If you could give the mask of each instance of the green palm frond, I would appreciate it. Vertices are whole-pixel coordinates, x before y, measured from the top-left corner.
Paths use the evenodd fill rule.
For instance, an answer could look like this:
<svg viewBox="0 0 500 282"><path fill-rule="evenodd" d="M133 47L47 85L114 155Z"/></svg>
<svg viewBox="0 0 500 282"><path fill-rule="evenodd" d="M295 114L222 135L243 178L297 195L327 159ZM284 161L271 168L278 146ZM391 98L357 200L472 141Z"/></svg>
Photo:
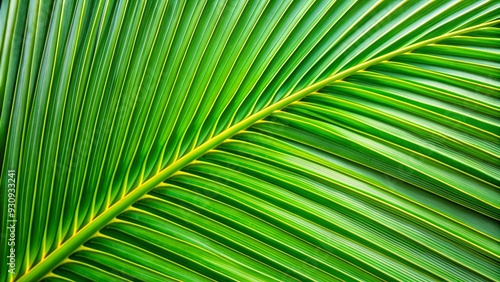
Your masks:
<svg viewBox="0 0 500 282"><path fill-rule="evenodd" d="M2 281L169 281L233 281L379 281L479 281L500 280L500 114L500 3L496 1L356 1L102 1L96 0L10 1L0 3L0 107L2 260L10 255L8 215L15 214L15 274L9 274L9 263L0 266ZM7 189L15 178L15 193Z"/></svg>

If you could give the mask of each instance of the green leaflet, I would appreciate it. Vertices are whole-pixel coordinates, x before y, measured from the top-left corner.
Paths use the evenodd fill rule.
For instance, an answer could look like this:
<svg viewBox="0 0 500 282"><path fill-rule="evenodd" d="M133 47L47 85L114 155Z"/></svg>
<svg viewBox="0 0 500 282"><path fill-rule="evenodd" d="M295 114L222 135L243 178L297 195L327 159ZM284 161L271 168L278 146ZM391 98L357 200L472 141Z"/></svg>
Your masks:
<svg viewBox="0 0 500 282"><path fill-rule="evenodd" d="M16 170L16 275L8 275L8 264L0 265L2 281L71 280L147 280L327 281L344 280L469 281L500 280L499 107L499 4L494 2L250 1L77 1L3 1L0 7L1 60L0 65L1 120L0 127L2 187L8 187L7 171ZM2 189L2 232L6 231L9 193ZM2 239L1 254L5 258L11 250Z"/></svg>

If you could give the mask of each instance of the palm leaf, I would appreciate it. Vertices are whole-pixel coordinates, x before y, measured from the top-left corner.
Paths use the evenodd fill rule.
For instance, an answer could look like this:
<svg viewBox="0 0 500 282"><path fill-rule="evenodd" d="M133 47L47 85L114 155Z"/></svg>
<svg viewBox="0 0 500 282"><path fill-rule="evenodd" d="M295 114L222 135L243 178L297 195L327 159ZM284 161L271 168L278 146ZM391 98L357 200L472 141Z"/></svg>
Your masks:
<svg viewBox="0 0 500 282"><path fill-rule="evenodd" d="M8 263L1 266L2 280L38 281L98 280L192 281L215 280L268 281L308 280L323 281L346 280L467 281L500 280L499 103L500 71L499 2L350 1L75 1L3 1L0 8L1 61L0 66L2 170L0 183L5 188L15 178L15 274L10 274ZM9 201L14 195L2 189L2 238L8 238ZM1 257L10 255L9 240L2 240Z"/></svg>

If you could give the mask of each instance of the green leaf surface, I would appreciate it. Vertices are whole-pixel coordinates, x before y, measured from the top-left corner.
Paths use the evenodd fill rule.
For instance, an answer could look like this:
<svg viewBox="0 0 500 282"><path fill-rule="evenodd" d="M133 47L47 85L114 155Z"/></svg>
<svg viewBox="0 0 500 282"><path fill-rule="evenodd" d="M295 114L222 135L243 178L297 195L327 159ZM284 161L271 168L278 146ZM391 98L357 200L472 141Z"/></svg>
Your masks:
<svg viewBox="0 0 500 282"><path fill-rule="evenodd" d="M375 281L500 281L500 24L500 4L496 1L159 1L100 1L94 0L10 1L0 3L0 113L1 257L9 256L9 202L15 196L15 275L4 262L0 267L1 281ZM16 195L7 189L15 170Z"/></svg>

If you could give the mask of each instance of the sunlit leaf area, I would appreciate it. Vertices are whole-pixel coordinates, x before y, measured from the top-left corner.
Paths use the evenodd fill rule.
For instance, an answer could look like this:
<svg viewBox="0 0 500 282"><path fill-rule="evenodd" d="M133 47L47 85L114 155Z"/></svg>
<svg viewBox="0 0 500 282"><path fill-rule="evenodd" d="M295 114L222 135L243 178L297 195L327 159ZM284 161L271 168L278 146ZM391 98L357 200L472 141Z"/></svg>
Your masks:
<svg viewBox="0 0 500 282"><path fill-rule="evenodd" d="M0 281L464 281L500 281L500 1L466 1L223 0L0 0L0 256Z"/></svg>

